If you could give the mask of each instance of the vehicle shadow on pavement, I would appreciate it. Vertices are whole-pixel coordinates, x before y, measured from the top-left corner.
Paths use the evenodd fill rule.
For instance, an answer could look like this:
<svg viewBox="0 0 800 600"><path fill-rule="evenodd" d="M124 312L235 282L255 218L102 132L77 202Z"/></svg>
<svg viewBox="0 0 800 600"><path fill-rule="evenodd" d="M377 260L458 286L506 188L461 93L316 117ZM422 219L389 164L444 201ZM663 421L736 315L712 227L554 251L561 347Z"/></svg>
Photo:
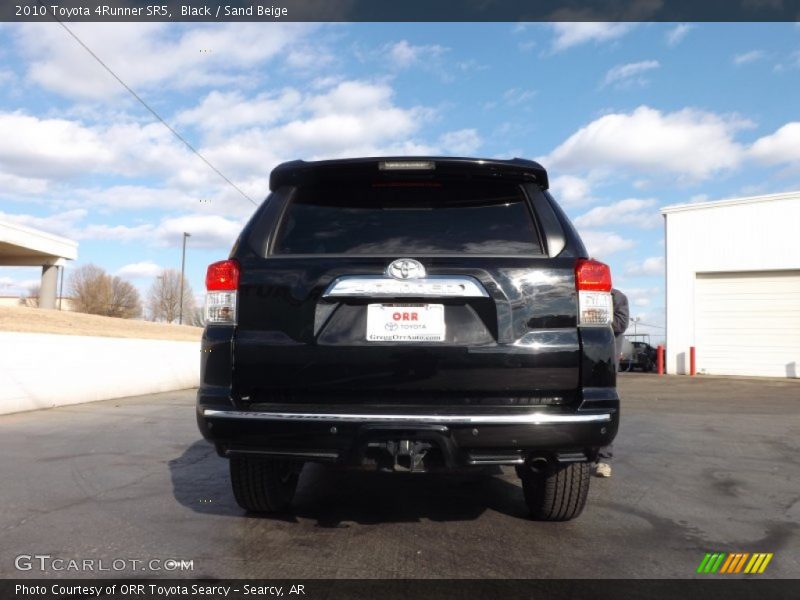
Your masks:
<svg viewBox="0 0 800 600"><path fill-rule="evenodd" d="M495 468L469 473L424 474L394 473L348 470L320 464L307 464L303 471L291 511L287 513L270 515L249 515L237 505L230 488L227 460L218 457L213 447L203 439L186 448L184 454L168 462L175 499L182 505L198 513L228 516L259 518L291 522L299 518L315 520L320 527L337 527L344 523L375 524L387 522L450 521L475 520L488 510L527 520L527 513L521 489L514 475Z"/></svg>

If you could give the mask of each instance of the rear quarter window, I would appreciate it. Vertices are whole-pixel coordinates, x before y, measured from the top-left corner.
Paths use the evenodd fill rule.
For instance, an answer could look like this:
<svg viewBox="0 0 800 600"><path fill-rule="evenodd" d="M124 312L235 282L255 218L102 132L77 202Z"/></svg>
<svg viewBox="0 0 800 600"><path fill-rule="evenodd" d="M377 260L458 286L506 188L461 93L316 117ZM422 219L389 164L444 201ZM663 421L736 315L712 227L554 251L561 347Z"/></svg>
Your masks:
<svg viewBox="0 0 800 600"><path fill-rule="evenodd" d="M285 211L278 229L272 252L279 255L336 254L377 255L422 254L529 255L542 253L541 243L530 207L520 186L512 184L473 182L404 182L341 186L310 186L299 189Z"/></svg>

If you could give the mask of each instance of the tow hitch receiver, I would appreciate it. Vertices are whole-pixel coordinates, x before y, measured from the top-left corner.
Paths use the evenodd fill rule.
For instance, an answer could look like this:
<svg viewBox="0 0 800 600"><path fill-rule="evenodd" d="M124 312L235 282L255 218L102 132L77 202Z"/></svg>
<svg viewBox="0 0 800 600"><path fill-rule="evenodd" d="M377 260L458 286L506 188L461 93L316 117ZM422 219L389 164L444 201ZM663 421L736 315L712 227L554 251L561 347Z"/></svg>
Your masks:
<svg viewBox="0 0 800 600"><path fill-rule="evenodd" d="M419 473L454 464L455 449L447 426L416 424L412 427L402 424L370 424L362 427L359 433L360 452L356 452L357 463L377 466L378 470L391 471L402 471Z"/></svg>
<svg viewBox="0 0 800 600"><path fill-rule="evenodd" d="M387 468L398 471L423 472L427 470L424 460L432 447L431 443L422 441L401 440L397 441L375 442L367 443L368 455L378 454L378 468Z"/></svg>

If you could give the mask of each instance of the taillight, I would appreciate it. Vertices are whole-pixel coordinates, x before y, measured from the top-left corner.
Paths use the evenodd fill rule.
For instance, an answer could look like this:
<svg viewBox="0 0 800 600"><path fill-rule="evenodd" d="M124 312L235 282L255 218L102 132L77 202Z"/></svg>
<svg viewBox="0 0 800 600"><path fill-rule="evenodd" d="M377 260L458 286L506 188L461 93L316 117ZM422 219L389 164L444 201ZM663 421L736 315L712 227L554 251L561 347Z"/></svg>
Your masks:
<svg viewBox="0 0 800 600"><path fill-rule="evenodd" d="M207 291L235 291L238 289L239 273L239 264L234 260L224 260L212 264L207 268L206 283L206 287Z"/></svg>
<svg viewBox="0 0 800 600"><path fill-rule="evenodd" d="M226 260L211 264L207 269L206 282L206 322L211 323L236 324L236 308L237 292L239 281L239 264L234 260Z"/></svg>
<svg viewBox="0 0 800 600"><path fill-rule="evenodd" d="M575 270L576 276L576 283L578 290L589 291L597 291L610 292L612 288L611 274L609 266L599 261L588 259L579 259L576 264Z"/></svg>
<svg viewBox="0 0 800 600"><path fill-rule="evenodd" d="M575 277L579 300L579 315L578 324L584 326L609 326L613 320L613 305L611 295L612 283L610 269L605 263L588 259L578 259L575 266Z"/></svg>

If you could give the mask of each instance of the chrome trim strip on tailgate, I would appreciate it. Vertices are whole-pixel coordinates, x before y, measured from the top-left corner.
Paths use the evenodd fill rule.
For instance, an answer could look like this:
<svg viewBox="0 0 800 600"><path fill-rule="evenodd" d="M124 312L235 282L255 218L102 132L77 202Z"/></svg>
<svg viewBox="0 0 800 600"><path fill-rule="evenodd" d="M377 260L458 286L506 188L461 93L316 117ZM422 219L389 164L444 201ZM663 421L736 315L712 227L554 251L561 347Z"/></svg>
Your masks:
<svg viewBox="0 0 800 600"><path fill-rule="evenodd" d="M207 417L239 419L278 420L300 421L373 422L406 422L474 425L516 424L597 423L611 422L611 413L574 415L552 414L538 412L512 415L449 415L413 414L366 414L344 413L303 413L287 412L231 411L205 409L203 414Z"/></svg>
<svg viewBox="0 0 800 600"><path fill-rule="evenodd" d="M430 276L418 279L400 280L384 276L342 276L334 280L323 293L323 297L400 297L404 296L419 297L490 297L478 280L468 276Z"/></svg>

